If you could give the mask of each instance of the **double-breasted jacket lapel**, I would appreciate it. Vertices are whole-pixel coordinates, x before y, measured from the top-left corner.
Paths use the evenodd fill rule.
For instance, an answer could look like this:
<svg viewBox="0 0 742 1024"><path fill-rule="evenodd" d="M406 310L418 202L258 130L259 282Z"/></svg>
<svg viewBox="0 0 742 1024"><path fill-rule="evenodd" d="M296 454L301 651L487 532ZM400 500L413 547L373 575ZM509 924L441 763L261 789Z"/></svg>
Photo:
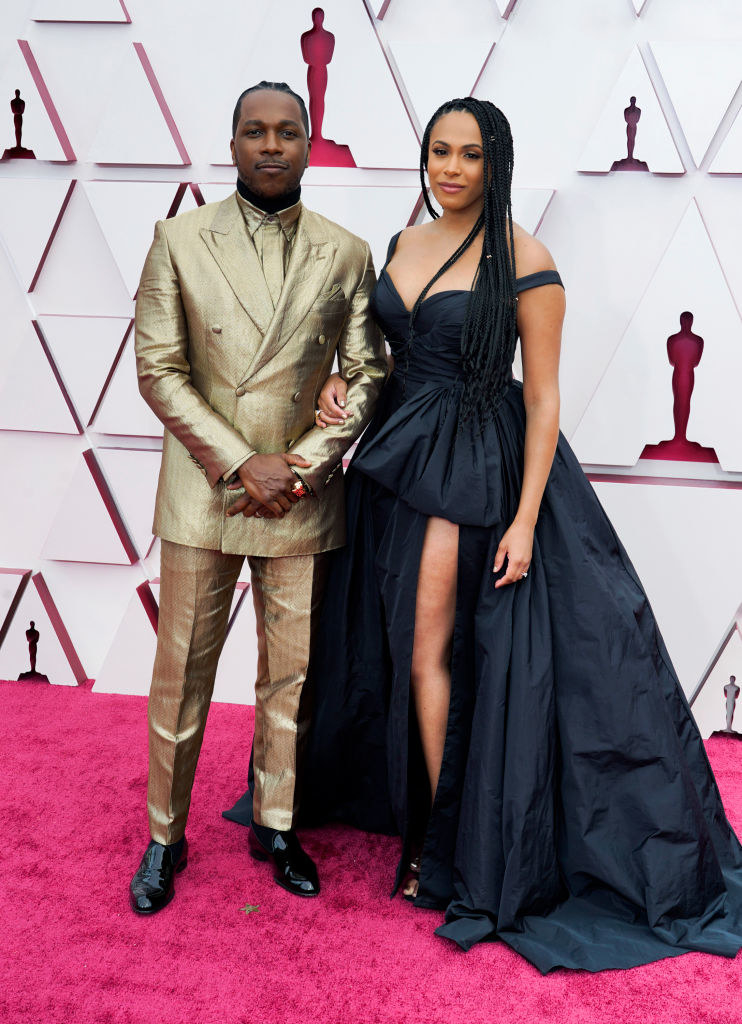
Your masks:
<svg viewBox="0 0 742 1024"><path fill-rule="evenodd" d="M307 313L321 291L331 272L337 247L335 242L313 235L313 214L304 208L299 218L284 282L275 312L261 344L243 375L243 380L250 378L278 353L289 340L305 318Z"/></svg>
<svg viewBox="0 0 742 1024"><path fill-rule="evenodd" d="M238 300L261 334L265 336L274 318L274 308L258 255L245 229L244 218L235 197L231 196L220 204L210 228L201 228L200 234Z"/></svg>

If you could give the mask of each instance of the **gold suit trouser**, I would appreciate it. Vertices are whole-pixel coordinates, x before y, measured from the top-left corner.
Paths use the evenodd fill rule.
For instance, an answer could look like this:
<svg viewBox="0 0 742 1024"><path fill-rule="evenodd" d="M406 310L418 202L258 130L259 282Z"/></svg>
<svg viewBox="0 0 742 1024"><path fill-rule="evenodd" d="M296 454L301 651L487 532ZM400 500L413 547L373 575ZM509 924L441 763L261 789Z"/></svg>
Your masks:
<svg viewBox="0 0 742 1024"><path fill-rule="evenodd" d="M194 777L202 742L219 659L225 638L233 594L245 557L161 541L161 576L157 650L148 707L149 735L148 813L152 838L166 845L177 841L185 831ZM257 626L258 658L253 755L255 784L253 815L258 824L281 830L292 828L297 803L297 767L309 722L309 701L304 689L313 627L319 607L325 575L324 554L272 557L248 556Z"/></svg>

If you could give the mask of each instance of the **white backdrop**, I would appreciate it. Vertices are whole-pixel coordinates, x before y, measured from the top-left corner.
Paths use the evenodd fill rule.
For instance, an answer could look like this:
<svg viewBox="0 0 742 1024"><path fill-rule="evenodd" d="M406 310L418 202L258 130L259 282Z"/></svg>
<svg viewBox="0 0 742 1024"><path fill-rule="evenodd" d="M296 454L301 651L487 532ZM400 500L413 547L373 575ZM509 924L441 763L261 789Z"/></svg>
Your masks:
<svg viewBox="0 0 742 1024"><path fill-rule="evenodd" d="M380 265L390 235L411 220L418 205L417 139L431 112L446 97L471 93L494 100L511 119L516 147L516 217L550 247L567 286L568 308L562 364L563 425L638 568L689 696L703 683L704 729L723 726L723 685L734 671L742 679L737 618L742 595L742 402L742 184L742 6L735 0L457 0L454 13L448 0L324 0L325 26L337 39L328 79L323 134L351 149L356 168L311 166L305 178L304 201L368 239ZM283 79L307 96L299 36L311 28L313 3L302 0L224 0L211 6L192 0L14 0L0 12L0 151L15 144L10 101L17 87L26 101L23 142L38 159L0 161L0 456L4 484L0 515L0 675L13 678L27 667L25 631L32 617L40 630L39 668L60 684L93 677L97 690L146 693L151 672L159 558L150 531L160 440L159 425L137 395L130 327L138 276L156 218L222 197L234 180L228 152L232 108L239 91L261 78ZM687 309L706 348L696 375L688 437L716 450L719 463L642 460L642 449L673 435L671 375L665 344ZM233 623L217 681L216 699L251 702L254 660L252 606L245 587L235 597ZM609 171L627 152L623 112L633 94L641 111L634 154L649 171Z"/></svg>

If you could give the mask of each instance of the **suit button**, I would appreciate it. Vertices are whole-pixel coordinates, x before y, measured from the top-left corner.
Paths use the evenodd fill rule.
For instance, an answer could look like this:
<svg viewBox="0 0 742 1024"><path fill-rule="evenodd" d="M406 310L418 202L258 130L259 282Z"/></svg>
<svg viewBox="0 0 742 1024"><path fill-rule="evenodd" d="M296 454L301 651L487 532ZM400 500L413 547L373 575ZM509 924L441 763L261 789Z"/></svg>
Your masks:
<svg viewBox="0 0 742 1024"><path fill-rule="evenodd" d="M326 337L324 334L320 334L317 340L320 345L324 345L326 342Z"/></svg>
<svg viewBox="0 0 742 1024"><path fill-rule="evenodd" d="M236 389L236 393L237 397L241 397L244 396L247 390L245 386L241 385Z"/></svg>
<svg viewBox="0 0 742 1024"><path fill-rule="evenodd" d="M218 334L222 333L222 327L218 325L213 325L211 329L214 334Z"/></svg>
<svg viewBox="0 0 742 1024"><path fill-rule="evenodd" d="M296 403L300 401L301 396L301 392L296 392L293 396L293 401Z"/></svg>

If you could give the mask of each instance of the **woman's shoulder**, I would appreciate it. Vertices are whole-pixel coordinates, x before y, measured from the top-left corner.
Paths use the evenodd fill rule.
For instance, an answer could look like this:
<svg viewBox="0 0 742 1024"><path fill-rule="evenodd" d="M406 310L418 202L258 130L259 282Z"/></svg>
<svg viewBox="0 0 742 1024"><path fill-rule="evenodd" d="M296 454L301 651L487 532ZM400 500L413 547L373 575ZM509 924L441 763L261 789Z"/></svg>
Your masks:
<svg viewBox="0 0 742 1024"><path fill-rule="evenodd" d="M514 222L514 239L516 270L516 277L521 278L547 270L556 270L556 265L550 252L546 246L519 225Z"/></svg>

